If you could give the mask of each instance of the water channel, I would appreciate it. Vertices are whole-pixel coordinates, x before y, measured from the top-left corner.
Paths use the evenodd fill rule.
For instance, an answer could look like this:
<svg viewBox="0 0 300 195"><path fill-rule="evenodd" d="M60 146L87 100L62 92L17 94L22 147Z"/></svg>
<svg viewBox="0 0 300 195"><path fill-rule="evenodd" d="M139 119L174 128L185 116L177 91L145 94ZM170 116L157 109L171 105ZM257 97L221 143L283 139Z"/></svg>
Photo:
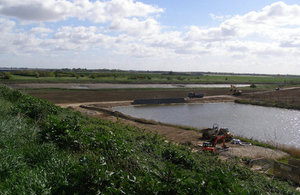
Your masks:
<svg viewBox="0 0 300 195"><path fill-rule="evenodd" d="M214 123L218 123L220 127L227 127L235 135L236 135L273 144L282 144L295 147L300 148L300 111L276 108L249 105L245 105L233 103L207 103L205 104L184 104L174 105L152 106L135 106L115 107L114 110L119 111L125 114L140 118L149 119L161 122L189 126L200 128L204 128L211 127Z"/></svg>

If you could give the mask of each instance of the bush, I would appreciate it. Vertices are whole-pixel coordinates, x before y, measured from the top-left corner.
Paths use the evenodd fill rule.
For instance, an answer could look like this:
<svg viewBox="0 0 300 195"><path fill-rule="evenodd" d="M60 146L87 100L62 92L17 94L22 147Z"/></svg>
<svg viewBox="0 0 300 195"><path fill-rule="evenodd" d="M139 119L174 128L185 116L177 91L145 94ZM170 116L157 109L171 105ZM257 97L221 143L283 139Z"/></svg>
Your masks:
<svg viewBox="0 0 300 195"><path fill-rule="evenodd" d="M173 164L180 165L186 168L191 169L192 169L195 164L192 158L186 154L186 153L174 148L170 146L169 147L165 147L167 148L162 152L162 158L166 160L173 163Z"/></svg>
<svg viewBox="0 0 300 195"><path fill-rule="evenodd" d="M93 74L92 73L89 77L89 78L94 79L97 77Z"/></svg>
<svg viewBox="0 0 300 195"><path fill-rule="evenodd" d="M75 116L67 116L63 118L55 116L56 115L50 115L47 119L42 125L41 123L41 130L39 134L42 142L52 141L58 145L60 147L64 147L71 148L74 150L79 150L80 146L79 142L76 138L76 132L80 130L81 126L80 128L79 119Z"/></svg>
<svg viewBox="0 0 300 195"><path fill-rule="evenodd" d="M0 96L4 99L10 102L15 102L22 98L23 96L23 95L20 91L16 90L9 89L8 87L2 86L0 88Z"/></svg>
<svg viewBox="0 0 300 195"><path fill-rule="evenodd" d="M39 121L42 119L46 118L48 115L53 114L58 114L61 110L62 109L58 107L43 100L29 96L24 96L17 101L15 106L13 110L12 108L12 112L15 114L21 113L34 120L35 121Z"/></svg>
<svg viewBox="0 0 300 195"><path fill-rule="evenodd" d="M12 74L10 72L6 72L0 76L1 79L5 79L8 80L12 78Z"/></svg>

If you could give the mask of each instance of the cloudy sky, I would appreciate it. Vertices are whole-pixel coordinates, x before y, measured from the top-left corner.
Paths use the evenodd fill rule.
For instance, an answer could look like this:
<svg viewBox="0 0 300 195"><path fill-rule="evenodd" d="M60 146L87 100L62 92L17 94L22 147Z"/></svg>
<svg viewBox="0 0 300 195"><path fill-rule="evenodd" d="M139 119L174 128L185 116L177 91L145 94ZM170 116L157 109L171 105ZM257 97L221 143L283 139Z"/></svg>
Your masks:
<svg viewBox="0 0 300 195"><path fill-rule="evenodd" d="M63 68L104 68L130 70L202 71L225 72L263 73L288 74L300 74L300 0L275 1L271 0L163 0L43 0L0 0L0 67Z"/></svg>

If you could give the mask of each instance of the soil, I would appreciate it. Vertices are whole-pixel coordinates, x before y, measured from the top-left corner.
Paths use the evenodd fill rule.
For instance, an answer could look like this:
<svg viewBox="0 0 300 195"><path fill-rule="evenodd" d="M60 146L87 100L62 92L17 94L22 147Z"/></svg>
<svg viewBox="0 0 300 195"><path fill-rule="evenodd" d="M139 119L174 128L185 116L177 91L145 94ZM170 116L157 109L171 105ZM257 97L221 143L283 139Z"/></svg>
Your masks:
<svg viewBox="0 0 300 195"><path fill-rule="evenodd" d="M31 95L48 100L49 101L56 104L71 103L99 102L124 101L131 101L135 99L140 99L163 98L170 98L187 97L187 94L192 91L203 93L207 96L213 96L228 95L229 93L228 89L203 89L199 90L187 89L150 89L152 90L146 89L125 89L103 90L75 90L47 89L41 89L37 90L25 90L24 92Z"/></svg>
<svg viewBox="0 0 300 195"><path fill-rule="evenodd" d="M265 100L274 102L279 103L281 103L293 105L299 107L300 107L300 98L299 100L300 94L300 88L298 87L293 87L295 88L291 88L281 89L278 91L273 90L271 91L258 92L250 93L243 95L242 98L244 98L259 101L265 101Z"/></svg>
<svg viewBox="0 0 300 195"><path fill-rule="evenodd" d="M37 89L46 88L53 88L58 89L56 88L65 89L116 89L127 88L125 89L134 88L229 88L231 84L183 84L185 83L177 84L156 84L158 83L149 84L135 83L137 84L131 83L126 83L128 84L122 83L17 83L13 84L6 84L9 86L13 88L23 89L26 88L33 89L33 88ZM248 84L235 84L235 86L240 87L245 87L250 85Z"/></svg>

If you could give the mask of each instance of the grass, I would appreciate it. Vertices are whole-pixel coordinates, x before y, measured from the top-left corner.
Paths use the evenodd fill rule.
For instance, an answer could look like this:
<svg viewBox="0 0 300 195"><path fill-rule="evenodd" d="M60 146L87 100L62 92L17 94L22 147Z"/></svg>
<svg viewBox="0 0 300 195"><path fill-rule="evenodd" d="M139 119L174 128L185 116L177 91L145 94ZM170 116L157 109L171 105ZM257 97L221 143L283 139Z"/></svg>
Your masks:
<svg viewBox="0 0 300 195"><path fill-rule="evenodd" d="M247 142L252 144L253 145L259 146L272 149L277 149L277 147L271 144L260 142L256 140L246 138L237 136L234 136L234 138L239 139L244 142Z"/></svg>
<svg viewBox="0 0 300 195"><path fill-rule="evenodd" d="M299 105L291 104L283 102L274 101L268 100L255 100L243 99L239 99L234 101L236 102L234 103L247 104L256 105L260 106L271 107L283 108L287 109L291 109L300 110L300 106Z"/></svg>
<svg viewBox="0 0 300 195"><path fill-rule="evenodd" d="M288 183L273 179L269 179L245 167L241 167L238 160L228 163L222 162L212 155L203 153L192 153L188 147L178 146L171 143L166 143L159 135L146 133L142 130L135 127L103 120L95 119L67 109L62 109L47 102L1 86L0 94L0 194L146 194L265 194L269 193L284 194L296 194L295 190Z"/></svg>
<svg viewBox="0 0 300 195"><path fill-rule="evenodd" d="M300 159L300 148L298 148L291 146L277 146L277 148L281 150L286 152L292 156L292 157Z"/></svg>
<svg viewBox="0 0 300 195"><path fill-rule="evenodd" d="M159 73L144 73L114 72L107 73L99 72L80 72L76 73L72 72L61 72L57 73L53 72L41 72L37 75L44 75L42 76L36 76L35 72L29 71L24 71L22 72L11 72L12 76L8 79L2 79L2 82L9 83L151 83L207 83L205 84L213 83L217 83L221 84L226 83L236 83L275 84L300 84L300 77L274 76L257 76L225 75L189 75L171 75Z"/></svg>

